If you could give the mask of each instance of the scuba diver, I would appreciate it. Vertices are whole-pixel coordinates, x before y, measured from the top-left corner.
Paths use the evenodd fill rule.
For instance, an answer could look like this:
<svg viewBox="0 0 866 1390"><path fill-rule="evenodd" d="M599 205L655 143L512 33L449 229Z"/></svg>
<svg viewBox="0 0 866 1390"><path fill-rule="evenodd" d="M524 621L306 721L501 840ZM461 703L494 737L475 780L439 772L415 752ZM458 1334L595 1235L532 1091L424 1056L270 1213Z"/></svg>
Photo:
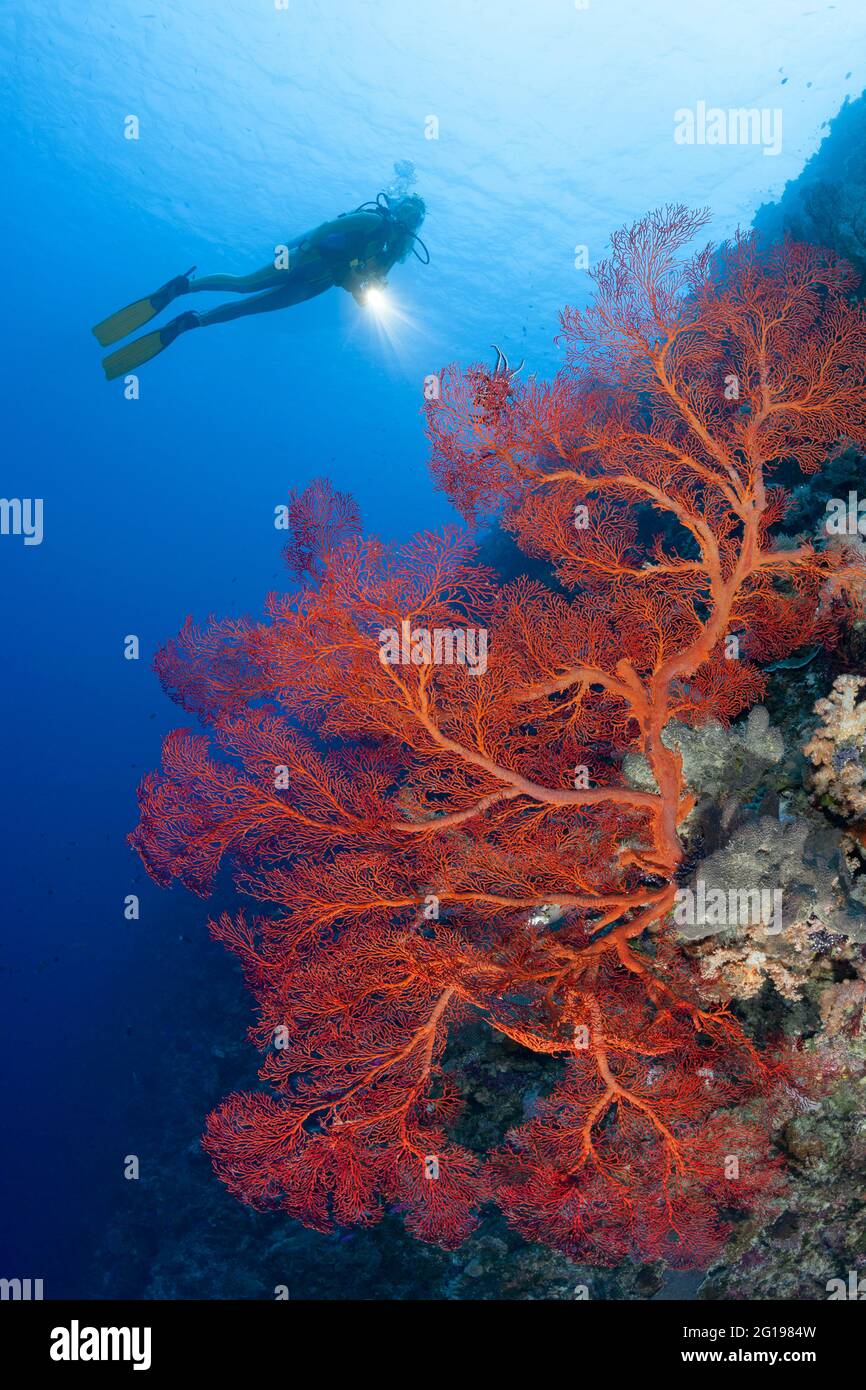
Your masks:
<svg viewBox="0 0 866 1390"><path fill-rule="evenodd" d="M415 193L392 199L380 192L377 199L325 223L280 248L274 263L245 276L214 275L194 280L190 278L195 268L171 280L151 295L125 307L95 326L92 330L101 346L108 346L140 328L180 296L205 291L227 291L250 297L202 312L190 310L102 359L107 380L126 375L157 355L188 330L299 304L337 286L350 293L362 305L370 293L384 287L389 269L413 252L424 265L430 262L427 249L416 233L425 216L425 203ZM425 252L421 257L415 243Z"/></svg>

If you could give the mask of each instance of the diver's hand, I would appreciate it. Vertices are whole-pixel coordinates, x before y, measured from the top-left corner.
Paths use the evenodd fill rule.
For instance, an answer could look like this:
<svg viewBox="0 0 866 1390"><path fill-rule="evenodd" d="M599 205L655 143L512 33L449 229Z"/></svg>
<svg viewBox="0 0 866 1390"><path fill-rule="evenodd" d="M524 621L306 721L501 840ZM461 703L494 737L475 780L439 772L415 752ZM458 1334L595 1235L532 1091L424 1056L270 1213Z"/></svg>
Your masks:
<svg viewBox="0 0 866 1390"><path fill-rule="evenodd" d="M362 307L366 306L368 293L372 290L383 291L387 288L388 281L383 277L371 276L358 277L351 282L346 284L345 288L349 289L357 303Z"/></svg>

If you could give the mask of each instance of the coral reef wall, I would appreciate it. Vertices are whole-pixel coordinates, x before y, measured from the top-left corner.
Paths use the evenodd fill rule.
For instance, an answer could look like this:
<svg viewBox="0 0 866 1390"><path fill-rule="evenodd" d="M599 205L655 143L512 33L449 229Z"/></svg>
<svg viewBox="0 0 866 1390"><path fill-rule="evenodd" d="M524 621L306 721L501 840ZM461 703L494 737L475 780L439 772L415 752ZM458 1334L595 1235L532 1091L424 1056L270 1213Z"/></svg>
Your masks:
<svg viewBox="0 0 866 1390"><path fill-rule="evenodd" d="M827 135L798 178L789 183L778 203L762 205L754 220L754 226L766 241L775 241L788 234L797 239L828 246L850 261L861 276L866 275L866 93L853 101L848 101L830 123Z"/></svg>

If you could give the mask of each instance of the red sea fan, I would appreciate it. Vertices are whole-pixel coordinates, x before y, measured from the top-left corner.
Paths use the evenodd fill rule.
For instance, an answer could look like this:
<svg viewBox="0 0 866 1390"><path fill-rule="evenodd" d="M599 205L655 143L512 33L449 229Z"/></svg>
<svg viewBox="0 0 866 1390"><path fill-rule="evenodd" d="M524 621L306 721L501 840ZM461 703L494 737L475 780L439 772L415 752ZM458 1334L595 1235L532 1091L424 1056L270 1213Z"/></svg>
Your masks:
<svg viewBox="0 0 866 1390"><path fill-rule="evenodd" d="M787 244L764 255L751 239L682 259L704 216L669 207L616 236L591 307L562 314L566 365L551 384L450 368L427 412L434 473L466 515L496 511L524 551L554 567L556 590L535 579L501 580L475 563L471 543L453 530L396 548L360 536L355 504L321 481L291 499L289 564L307 585L269 600L265 620L188 625L156 662L165 689L208 728L209 736L178 730L166 740L162 771L144 779L135 845L153 877L207 894L222 866L263 909L255 919L221 916L212 929L239 957L257 1002L262 1091L230 1097L209 1119L206 1146L229 1189L258 1208L279 1209L319 1230L372 1221L395 1209L418 1237L452 1247L472 1228L481 1202L496 1200L519 1231L589 1263L663 1259L679 1268L706 1263L744 1212L762 1216L780 1181L769 1135L793 1092L778 1061L757 1052L728 1008L708 1011L667 927L683 859L679 828L694 806L678 754L661 736L669 720L731 719L762 695L762 665L812 641L830 641L863 592L864 567L854 548L817 542L783 547L773 538L787 498L770 476L798 459L807 471L846 439L866 447L866 327L846 270L825 253ZM457 1072L447 1039L471 1019L561 1069L560 1081L486 1162L454 1142ZM627 752L642 754L652 773L651 791L631 787L620 770Z"/></svg>
<svg viewBox="0 0 866 1390"><path fill-rule="evenodd" d="M666 985L654 996L640 976L604 960L589 991L574 1001L574 1050L563 1079L548 1098L538 1104L534 1119L509 1135L506 1147L492 1159L493 1191L511 1221L528 1238L545 1240L578 1261L612 1266L625 1257L643 1261L662 1259L677 1269L701 1266L720 1248L735 1218L763 1208L779 1187L779 1159L773 1156L765 1128L731 1111L776 1090L778 1081L723 1011L712 1016L682 1005L687 995L671 993Z"/></svg>
<svg viewBox="0 0 866 1390"><path fill-rule="evenodd" d="M287 520L291 536L283 552L288 569L299 579L308 580L319 575L328 555L362 534L360 515L354 499L348 494L336 492L328 478L318 478L300 494L291 492Z"/></svg>

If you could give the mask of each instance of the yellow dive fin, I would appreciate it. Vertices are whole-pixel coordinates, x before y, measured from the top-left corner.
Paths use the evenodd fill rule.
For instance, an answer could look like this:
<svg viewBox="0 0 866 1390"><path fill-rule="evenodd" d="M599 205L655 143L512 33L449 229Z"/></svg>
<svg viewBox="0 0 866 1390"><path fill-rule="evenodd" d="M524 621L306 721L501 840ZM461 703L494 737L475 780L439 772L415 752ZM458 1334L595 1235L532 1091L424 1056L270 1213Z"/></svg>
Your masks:
<svg viewBox="0 0 866 1390"><path fill-rule="evenodd" d="M188 290L190 276L197 267L193 266L183 275L175 277L151 295L129 305L97 324L92 330L101 346L108 346L135 331L149 321L177 297Z"/></svg>
<svg viewBox="0 0 866 1390"><path fill-rule="evenodd" d="M118 311L95 326L92 331L101 346L108 346L133 332L149 321L159 312L159 308L155 307L152 298L148 297L135 302Z"/></svg>
<svg viewBox="0 0 866 1390"><path fill-rule="evenodd" d="M163 337L162 330L156 330L137 339L104 358L102 363L107 380L112 380L133 371L156 356L168 345Z"/></svg>
<svg viewBox="0 0 866 1390"><path fill-rule="evenodd" d="M196 311L187 311L161 327L118 349L103 360L103 366L107 380L112 380L133 371L156 356L172 343L181 334L201 325L201 317Z"/></svg>

